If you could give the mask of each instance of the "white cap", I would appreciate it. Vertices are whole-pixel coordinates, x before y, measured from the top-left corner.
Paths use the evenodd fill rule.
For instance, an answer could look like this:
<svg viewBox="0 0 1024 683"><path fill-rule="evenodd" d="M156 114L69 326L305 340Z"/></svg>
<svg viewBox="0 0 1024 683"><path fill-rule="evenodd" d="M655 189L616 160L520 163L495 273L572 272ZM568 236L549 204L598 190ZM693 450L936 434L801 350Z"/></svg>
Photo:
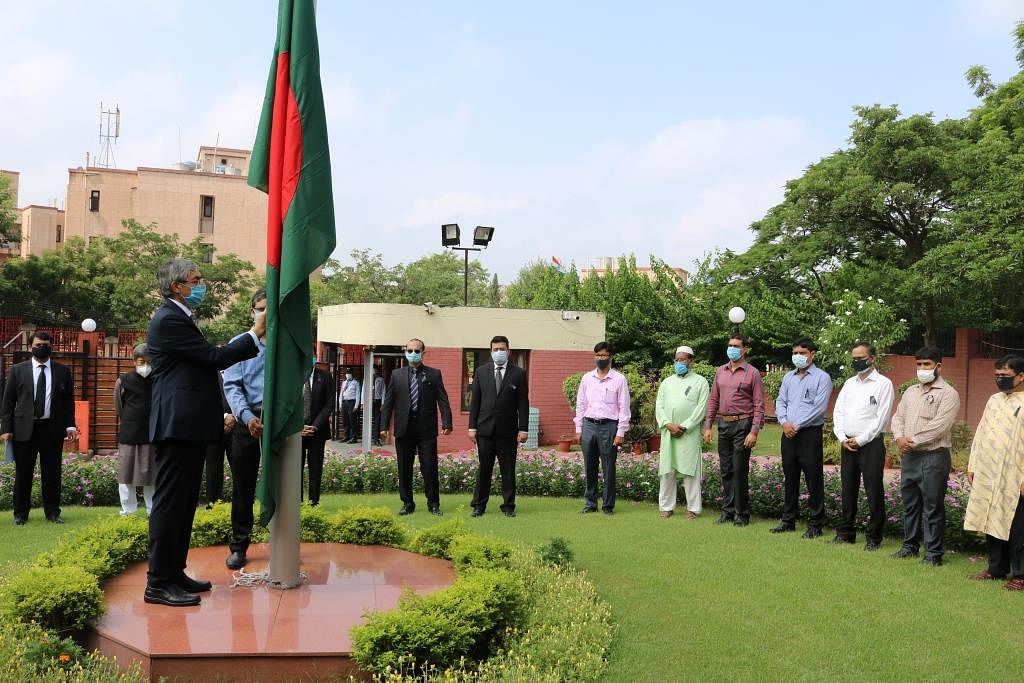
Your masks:
<svg viewBox="0 0 1024 683"><path fill-rule="evenodd" d="M679 346L676 350L676 354L681 353L685 353L694 358L695 354L692 348L684 345L685 346Z"/></svg>

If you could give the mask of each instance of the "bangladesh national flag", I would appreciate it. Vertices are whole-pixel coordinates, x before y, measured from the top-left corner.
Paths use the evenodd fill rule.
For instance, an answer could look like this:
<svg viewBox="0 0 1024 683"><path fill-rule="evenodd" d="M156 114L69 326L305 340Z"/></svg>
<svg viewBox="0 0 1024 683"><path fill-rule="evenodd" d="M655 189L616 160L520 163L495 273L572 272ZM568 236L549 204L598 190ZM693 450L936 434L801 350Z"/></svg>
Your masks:
<svg viewBox="0 0 1024 683"><path fill-rule="evenodd" d="M248 184L268 193L267 260L267 340L263 405L262 470L257 491L261 506L261 520L265 525L273 515L278 497L277 465L284 438L302 430L302 386L311 370L313 340L310 307L309 275L331 255L336 243L326 119L320 77L318 46L313 0L280 0L276 43L260 123L251 159Z"/></svg>

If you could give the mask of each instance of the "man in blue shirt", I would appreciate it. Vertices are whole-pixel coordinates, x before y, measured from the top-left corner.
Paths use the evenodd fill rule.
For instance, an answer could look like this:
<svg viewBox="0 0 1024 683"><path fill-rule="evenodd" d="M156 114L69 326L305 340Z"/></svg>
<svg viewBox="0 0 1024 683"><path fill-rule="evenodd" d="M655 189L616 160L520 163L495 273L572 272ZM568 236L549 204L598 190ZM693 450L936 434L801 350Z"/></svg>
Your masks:
<svg viewBox="0 0 1024 683"><path fill-rule="evenodd" d="M822 428L825 414L832 390L831 377L813 363L818 346L809 338L801 338L794 342L792 349L792 361L796 369L785 374L776 403L776 416L783 429L781 445L785 497L781 522L770 532L779 533L795 531L798 508L801 471L803 472L809 495L808 528L802 537L810 539L821 536L824 523L823 444Z"/></svg>
<svg viewBox="0 0 1024 683"><path fill-rule="evenodd" d="M254 521L253 509L260 462L260 439L263 429L261 418L264 386L265 338L259 338L258 354L254 357L231 366L224 372L224 394L231 412L236 419L232 434L232 447L228 457L232 473L232 485L231 510L232 532L229 544L230 553L225 564L232 569L239 569L246 564L246 556ZM254 317L265 315L267 303L266 289L260 289L252 297L251 312Z"/></svg>

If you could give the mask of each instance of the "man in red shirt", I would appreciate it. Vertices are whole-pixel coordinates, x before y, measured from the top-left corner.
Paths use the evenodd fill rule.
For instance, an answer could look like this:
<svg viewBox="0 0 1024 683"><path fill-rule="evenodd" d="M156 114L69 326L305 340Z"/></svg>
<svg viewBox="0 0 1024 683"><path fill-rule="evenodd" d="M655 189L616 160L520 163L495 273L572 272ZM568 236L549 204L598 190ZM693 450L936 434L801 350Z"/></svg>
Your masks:
<svg viewBox="0 0 1024 683"><path fill-rule="evenodd" d="M723 495L722 512L716 523L723 524L732 521L737 526L747 526L750 517L749 494L749 461L752 447L756 444L758 433L764 422L765 410L765 396L761 373L745 361L749 346L745 337L737 332L729 338L727 352L729 362L717 368L711 389L704 432L704 442L710 441L712 423L718 421L718 446Z"/></svg>

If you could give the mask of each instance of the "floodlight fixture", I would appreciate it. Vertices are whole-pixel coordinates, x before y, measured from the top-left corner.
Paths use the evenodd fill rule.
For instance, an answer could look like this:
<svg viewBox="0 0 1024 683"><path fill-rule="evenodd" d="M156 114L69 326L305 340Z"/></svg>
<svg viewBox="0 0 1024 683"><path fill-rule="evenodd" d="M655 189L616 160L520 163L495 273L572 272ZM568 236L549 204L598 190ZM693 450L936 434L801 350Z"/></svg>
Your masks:
<svg viewBox="0 0 1024 683"><path fill-rule="evenodd" d="M481 226L477 226L474 231L473 240L474 245L481 246L486 248L491 240L493 239L494 229L493 227Z"/></svg>
<svg viewBox="0 0 1024 683"><path fill-rule="evenodd" d="M456 246L460 244L460 229L458 224L443 224L441 227L441 234L442 246L447 247Z"/></svg>

